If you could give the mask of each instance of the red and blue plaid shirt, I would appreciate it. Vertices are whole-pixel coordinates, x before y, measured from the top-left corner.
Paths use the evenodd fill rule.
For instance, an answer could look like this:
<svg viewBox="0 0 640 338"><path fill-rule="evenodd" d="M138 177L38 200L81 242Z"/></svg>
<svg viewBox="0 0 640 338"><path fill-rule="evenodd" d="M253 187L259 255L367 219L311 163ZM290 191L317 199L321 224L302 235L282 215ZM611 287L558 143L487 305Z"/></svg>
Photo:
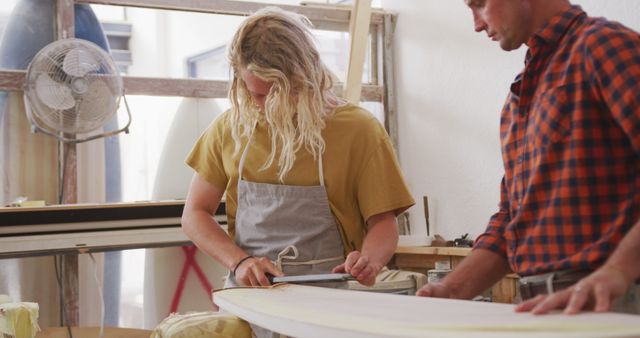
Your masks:
<svg viewBox="0 0 640 338"><path fill-rule="evenodd" d="M522 276L571 269L593 270L601 265L617 246L621 239L640 218L640 35L622 25L600 18L589 18L578 5L550 19L546 26L529 40L525 68L513 84L502 113L500 131L505 174L501 183L501 199L499 211L492 217L485 232L477 238L474 248L488 249L506 256L513 271Z"/></svg>

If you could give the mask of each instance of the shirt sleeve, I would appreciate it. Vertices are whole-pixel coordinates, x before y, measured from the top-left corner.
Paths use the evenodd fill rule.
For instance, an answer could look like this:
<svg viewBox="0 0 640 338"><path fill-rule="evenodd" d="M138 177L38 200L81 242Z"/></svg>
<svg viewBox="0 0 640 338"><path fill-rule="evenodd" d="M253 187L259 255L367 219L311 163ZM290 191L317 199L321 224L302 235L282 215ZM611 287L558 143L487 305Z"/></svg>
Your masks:
<svg viewBox="0 0 640 338"><path fill-rule="evenodd" d="M587 40L587 45L585 49L588 71L592 75L590 79L594 84L593 88L598 88L606 105L609 109L613 117L628 137L636 154L640 157L640 34L636 33L617 24L610 23L598 28Z"/></svg>
<svg viewBox="0 0 640 338"><path fill-rule="evenodd" d="M396 157L395 152L385 132L383 138L380 138L377 145L370 154L361 168L358 176L357 191L357 197L360 210L365 221L372 216L386 212L393 211L397 215L404 211L415 203L409 191L404 179Z"/></svg>
<svg viewBox="0 0 640 338"><path fill-rule="evenodd" d="M217 188L225 190L229 179L224 167L223 155L222 152L224 136L224 119L225 113L212 122L212 123L203 133L196 142L185 162L192 168L202 177Z"/></svg>
<svg viewBox="0 0 640 338"><path fill-rule="evenodd" d="M509 211L509 203L506 188L505 180L504 176L500 184L501 190L501 195L499 209L491 218L485 232L478 236L474 244L473 250L480 249L486 249L494 252L506 257L507 247L506 248L505 230L511 219Z"/></svg>

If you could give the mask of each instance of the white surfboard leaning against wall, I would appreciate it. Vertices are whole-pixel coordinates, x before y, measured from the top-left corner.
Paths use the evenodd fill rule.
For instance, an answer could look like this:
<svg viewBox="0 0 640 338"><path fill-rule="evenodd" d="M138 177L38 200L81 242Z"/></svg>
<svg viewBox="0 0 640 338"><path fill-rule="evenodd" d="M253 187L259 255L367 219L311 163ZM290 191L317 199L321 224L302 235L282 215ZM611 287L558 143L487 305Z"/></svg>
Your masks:
<svg viewBox="0 0 640 338"><path fill-rule="evenodd" d="M193 170L185 164L184 160L201 134L222 111L215 99L184 98L179 106L166 138L158 166L152 196L152 200L185 199L193 174ZM181 247L173 248L147 249L145 257L144 306L144 328L151 328L168 316L172 300L185 259L185 255ZM191 267L186 279L177 312L212 310L212 305L209 299L209 293L203 288L194 271ZM213 259L198 251L196 255L196 261L208 278L214 288L222 287L222 279L228 271Z"/></svg>

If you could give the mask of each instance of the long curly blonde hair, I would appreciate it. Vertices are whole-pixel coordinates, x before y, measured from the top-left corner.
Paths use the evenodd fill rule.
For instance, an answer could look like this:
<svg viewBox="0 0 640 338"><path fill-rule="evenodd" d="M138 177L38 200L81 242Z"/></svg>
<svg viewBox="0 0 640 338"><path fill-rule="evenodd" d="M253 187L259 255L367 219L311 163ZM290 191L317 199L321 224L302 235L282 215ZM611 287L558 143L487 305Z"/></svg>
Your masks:
<svg viewBox="0 0 640 338"><path fill-rule="evenodd" d="M227 56L233 71L233 80L230 88L232 137L235 142L235 155L239 153L242 138L249 137L253 127L257 121L264 118L270 127L271 143L271 152L261 171L273 165L277 155L278 178L282 182L295 163L296 153L303 145L316 158L324 152L325 146L321 133L325 125L325 118L333 111L336 106L345 102L336 97L332 91L333 83L332 74L322 62L311 33L311 23L306 17L274 7L267 7L248 17L236 32L227 52ZM261 114L240 76L242 70L248 71L260 79L272 83Z"/></svg>

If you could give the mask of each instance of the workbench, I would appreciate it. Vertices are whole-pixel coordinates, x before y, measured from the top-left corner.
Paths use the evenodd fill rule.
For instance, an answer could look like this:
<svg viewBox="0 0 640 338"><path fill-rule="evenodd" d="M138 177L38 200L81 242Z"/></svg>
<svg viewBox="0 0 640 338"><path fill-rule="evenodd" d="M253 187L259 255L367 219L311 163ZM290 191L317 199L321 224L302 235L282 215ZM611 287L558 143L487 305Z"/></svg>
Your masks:
<svg viewBox="0 0 640 338"><path fill-rule="evenodd" d="M425 246L417 247L403 247L401 246L396 249L394 256L389 264L390 268L405 270L414 271L426 274L428 270L435 268L435 261L448 261L453 270L471 251L471 248L448 247L429 247ZM489 292L493 302L504 303L514 303L518 302L518 281L519 277L512 273L507 275L492 287Z"/></svg>

